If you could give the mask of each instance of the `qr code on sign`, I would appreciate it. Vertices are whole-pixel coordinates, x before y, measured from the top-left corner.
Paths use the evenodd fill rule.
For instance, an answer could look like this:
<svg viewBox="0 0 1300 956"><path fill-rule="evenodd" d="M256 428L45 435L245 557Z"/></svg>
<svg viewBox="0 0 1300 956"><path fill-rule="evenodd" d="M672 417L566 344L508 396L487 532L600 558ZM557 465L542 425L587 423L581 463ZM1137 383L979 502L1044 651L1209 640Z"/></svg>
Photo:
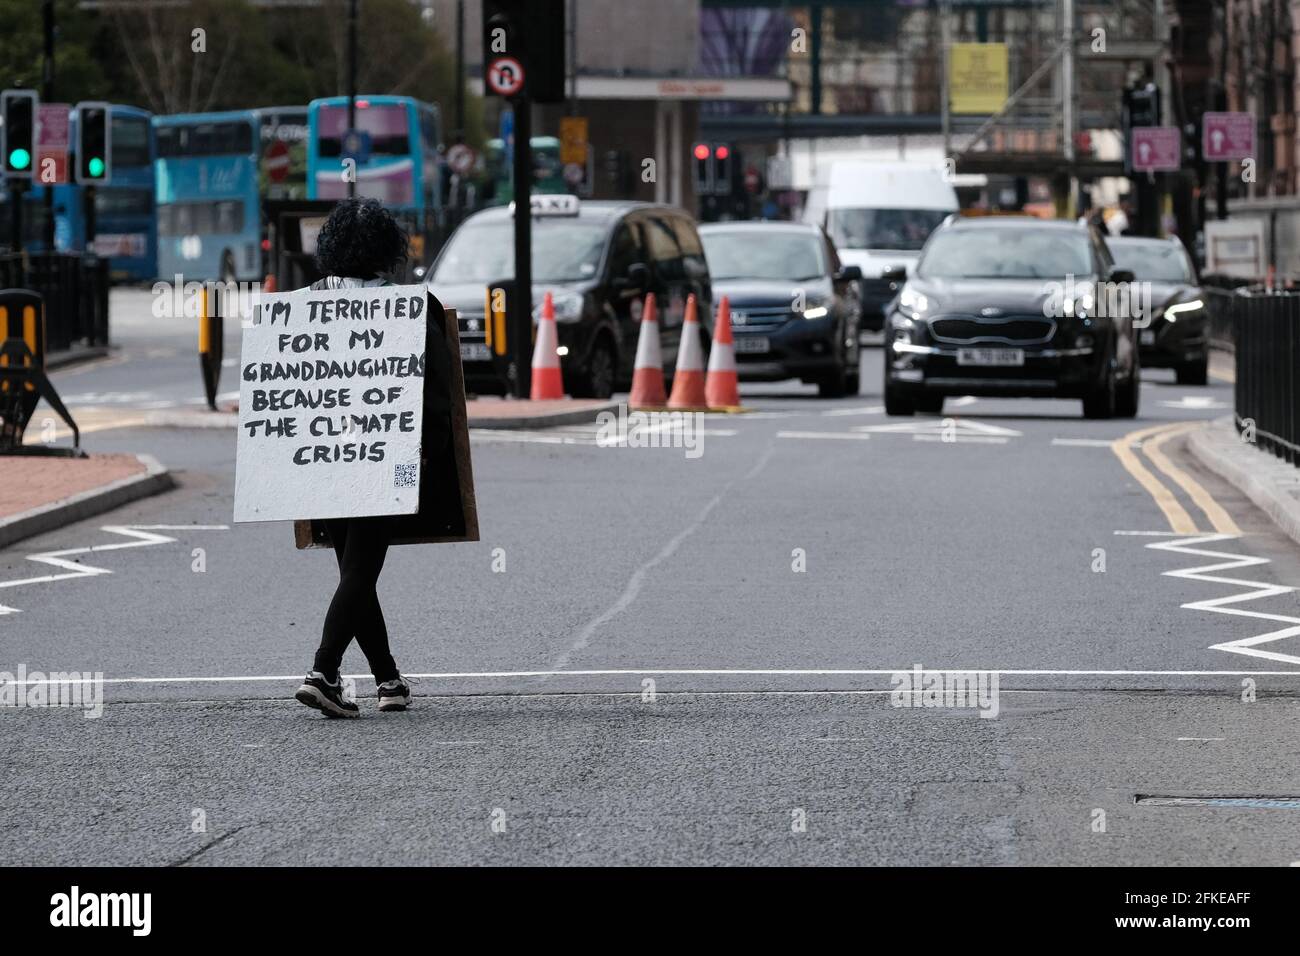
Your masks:
<svg viewBox="0 0 1300 956"><path fill-rule="evenodd" d="M414 463L409 464L395 464L394 486L399 488L406 487L416 487L418 483L418 465Z"/></svg>

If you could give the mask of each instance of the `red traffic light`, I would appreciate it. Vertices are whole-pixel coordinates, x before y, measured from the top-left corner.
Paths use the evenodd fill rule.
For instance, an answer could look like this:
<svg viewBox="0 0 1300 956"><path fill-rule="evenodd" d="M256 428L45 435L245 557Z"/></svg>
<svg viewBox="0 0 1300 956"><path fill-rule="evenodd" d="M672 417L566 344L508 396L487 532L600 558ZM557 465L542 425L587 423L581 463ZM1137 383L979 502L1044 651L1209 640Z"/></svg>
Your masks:
<svg viewBox="0 0 1300 956"><path fill-rule="evenodd" d="M694 147L693 154L696 159L702 161L708 159L710 151L708 145L704 143L699 143Z"/></svg>
<svg viewBox="0 0 1300 956"><path fill-rule="evenodd" d="M729 148L725 145L718 145L715 151L715 155L717 159L724 160L728 158L729 154Z"/></svg>

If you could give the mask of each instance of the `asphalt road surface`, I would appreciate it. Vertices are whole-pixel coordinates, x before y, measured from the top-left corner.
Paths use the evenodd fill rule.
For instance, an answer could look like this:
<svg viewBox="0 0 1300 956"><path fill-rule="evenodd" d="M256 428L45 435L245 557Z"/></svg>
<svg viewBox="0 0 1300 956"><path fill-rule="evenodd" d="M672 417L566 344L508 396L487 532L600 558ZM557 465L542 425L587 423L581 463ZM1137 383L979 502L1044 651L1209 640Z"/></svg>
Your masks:
<svg viewBox="0 0 1300 956"><path fill-rule="evenodd" d="M196 406L200 390L191 323L118 322L119 355L53 376L88 427L87 447L152 453L177 472L178 489L0 551L0 670L104 672L106 705L99 720L52 708L0 710L0 853L14 862L61 864L581 863L1162 864L1287 865L1300 860L1300 636L1240 643L1299 623L1300 553L1253 506L1186 456L1180 427L1226 413L1230 386L1177 387L1168 372L1147 372L1138 421L1083 421L1077 401L956 399L941 416L888 419L881 408L879 350L870 350L860 397L825 401L797 384L744 388L750 415L710 416L698 458L679 448L602 447L593 426L472 436L482 542L392 549L379 588L399 665L420 680L411 712L379 715L361 655L348 652L364 717L329 722L290 699L310 661L336 575L328 552L295 552L287 524L232 525L234 431L141 427L149 409ZM998 672L997 710L892 706L894 673L923 669Z"/></svg>

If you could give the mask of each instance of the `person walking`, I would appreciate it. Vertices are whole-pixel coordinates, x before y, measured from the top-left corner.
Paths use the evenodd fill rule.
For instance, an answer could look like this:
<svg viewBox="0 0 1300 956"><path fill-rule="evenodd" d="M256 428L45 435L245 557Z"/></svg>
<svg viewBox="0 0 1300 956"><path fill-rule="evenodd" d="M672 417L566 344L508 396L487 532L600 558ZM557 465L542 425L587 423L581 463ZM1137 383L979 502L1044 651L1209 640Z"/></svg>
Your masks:
<svg viewBox="0 0 1300 956"><path fill-rule="evenodd" d="M339 674L343 658L354 637L364 654L377 686L379 711L403 711L411 705L411 684L400 672L390 649L389 636L376 589L390 543L401 531L401 522L412 517L399 515L326 519L323 523L338 564L339 580L328 609L313 664L294 698L329 717L358 717L359 708ZM309 287L314 290L359 288L387 285L407 259L408 236L392 214L374 199L342 201L335 207L318 235L316 261L323 277ZM426 465L430 455L441 455L451 443L445 396L450 367L431 350L425 374L440 381L425 381L421 459ZM442 310L430 293L429 325L434 326L434 309Z"/></svg>

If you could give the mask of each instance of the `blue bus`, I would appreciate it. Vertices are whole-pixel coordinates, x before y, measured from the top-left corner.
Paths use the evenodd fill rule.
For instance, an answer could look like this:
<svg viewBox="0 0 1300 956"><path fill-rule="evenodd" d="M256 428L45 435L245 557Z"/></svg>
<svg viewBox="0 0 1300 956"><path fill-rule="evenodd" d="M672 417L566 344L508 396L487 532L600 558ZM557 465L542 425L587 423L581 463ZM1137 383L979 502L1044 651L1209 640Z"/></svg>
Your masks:
<svg viewBox="0 0 1300 956"><path fill-rule="evenodd" d="M356 127L370 136L370 154L356 165L356 196L378 199L403 219L412 236L411 258L418 263L424 259L425 237L438 235L442 198L440 171L441 121L437 106L404 96L373 95L356 98ZM344 177L343 137L347 130L348 97L332 97L313 100L308 108L307 186L309 199L334 200L348 197L348 184Z"/></svg>
<svg viewBox="0 0 1300 956"><path fill-rule="evenodd" d="M94 251L109 258L110 277L115 281L150 281L156 277L157 247L154 171L155 143L149 111L114 103L110 107L111 134L111 181L95 188L96 228ZM52 187L56 251L85 251L86 239L83 187L71 183ZM36 186L24 195L24 247L32 252L44 251L44 187ZM76 113L70 115L70 142L76 143ZM8 211L5 207L3 240L8 239ZM69 156L69 171L75 167L75 157Z"/></svg>
<svg viewBox="0 0 1300 956"><path fill-rule="evenodd" d="M165 278L180 274L187 281L257 281L265 274L266 235L261 202L263 198L303 198L305 191L306 110L300 106L251 110L159 116L153 119L157 144L156 183L159 274Z"/></svg>

